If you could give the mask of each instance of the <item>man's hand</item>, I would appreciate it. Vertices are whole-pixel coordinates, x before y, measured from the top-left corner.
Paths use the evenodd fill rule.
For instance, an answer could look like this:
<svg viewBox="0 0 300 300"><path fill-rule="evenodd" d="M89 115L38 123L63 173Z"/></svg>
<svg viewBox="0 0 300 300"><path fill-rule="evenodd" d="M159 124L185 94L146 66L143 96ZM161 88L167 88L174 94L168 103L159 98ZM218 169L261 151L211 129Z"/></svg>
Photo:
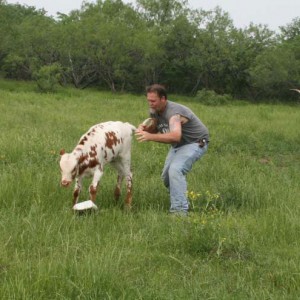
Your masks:
<svg viewBox="0 0 300 300"><path fill-rule="evenodd" d="M150 133L156 133L158 132L157 127L157 120L154 118L148 118L144 120L143 123L138 126L138 129L141 130L146 131Z"/></svg>
<svg viewBox="0 0 300 300"><path fill-rule="evenodd" d="M144 131L144 130L146 126L143 124L139 124L137 128L137 130Z"/></svg>
<svg viewBox="0 0 300 300"><path fill-rule="evenodd" d="M142 142L149 141L152 139L150 139L152 134L149 133L145 131L139 129L139 126L135 133L135 135L137 139L137 141Z"/></svg>
<svg viewBox="0 0 300 300"><path fill-rule="evenodd" d="M157 133L151 133L147 131L146 132L147 128L143 127L142 128L143 124L139 125L138 129L137 129L135 134L138 141L141 142L149 141L165 143L167 144L176 143L180 142L182 134L182 130L181 123L180 115L178 115L178 114L171 117L169 123L170 132L164 133L163 134Z"/></svg>

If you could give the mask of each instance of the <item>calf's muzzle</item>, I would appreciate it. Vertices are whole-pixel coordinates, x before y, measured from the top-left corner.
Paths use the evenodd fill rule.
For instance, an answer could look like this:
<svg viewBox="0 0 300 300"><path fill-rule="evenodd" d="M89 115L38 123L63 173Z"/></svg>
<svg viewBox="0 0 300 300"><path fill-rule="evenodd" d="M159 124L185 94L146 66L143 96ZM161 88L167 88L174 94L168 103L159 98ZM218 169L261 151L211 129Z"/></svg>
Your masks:
<svg viewBox="0 0 300 300"><path fill-rule="evenodd" d="M71 183L71 181L66 180L62 180L61 182L61 186L66 187L68 187Z"/></svg>

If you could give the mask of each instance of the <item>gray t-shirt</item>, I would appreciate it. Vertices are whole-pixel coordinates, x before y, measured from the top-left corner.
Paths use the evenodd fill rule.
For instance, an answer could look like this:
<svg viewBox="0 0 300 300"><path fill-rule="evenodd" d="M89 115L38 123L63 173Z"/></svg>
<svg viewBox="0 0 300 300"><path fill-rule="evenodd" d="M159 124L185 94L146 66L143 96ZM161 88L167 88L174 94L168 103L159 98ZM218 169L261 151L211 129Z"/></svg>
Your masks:
<svg viewBox="0 0 300 300"><path fill-rule="evenodd" d="M185 106L168 100L166 107L162 115L155 113L150 112L150 116L157 119L158 123L157 128L160 133L164 133L169 132L169 121L171 117L177 114L184 117L189 120L184 124L182 124L182 137L180 143L174 143L171 145L175 148L188 144L197 142L201 139L205 139L209 142L209 133L207 128L202 122L189 108Z"/></svg>

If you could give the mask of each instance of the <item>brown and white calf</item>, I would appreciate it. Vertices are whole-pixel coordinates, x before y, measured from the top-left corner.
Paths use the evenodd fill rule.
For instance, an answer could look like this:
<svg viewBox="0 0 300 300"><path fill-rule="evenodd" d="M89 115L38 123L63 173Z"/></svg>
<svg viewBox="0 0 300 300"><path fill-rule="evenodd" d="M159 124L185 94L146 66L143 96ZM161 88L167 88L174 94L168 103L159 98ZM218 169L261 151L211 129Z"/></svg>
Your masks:
<svg viewBox="0 0 300 300"><path fill-rule="evenodd" d="M126 180L127 195L125 202L127 207L131 207L132 197L132 184L131 161L131 143L133 133L136 129L132 124L117 121L115 122L112 121L98 124L90 128L80 139L78 144L71 153L67 153L62 149L60 153L61 185L67 188L75 178L76 180L73 196L73 204L77 204L82 185L82 178L86 176L93 176L92 182L89 188L90 199L95 203L98 184L103 174L104 167L108 162L115 168L118 174L114 195L116 200L120 197L121 187L124 176Z"/></svg>

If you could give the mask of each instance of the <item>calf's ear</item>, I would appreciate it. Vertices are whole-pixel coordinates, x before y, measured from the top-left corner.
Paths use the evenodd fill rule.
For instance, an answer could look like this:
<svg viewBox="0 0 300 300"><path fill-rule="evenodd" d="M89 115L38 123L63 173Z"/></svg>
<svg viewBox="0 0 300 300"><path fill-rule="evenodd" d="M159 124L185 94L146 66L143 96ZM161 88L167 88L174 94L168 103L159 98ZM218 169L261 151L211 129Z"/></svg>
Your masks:
<svg viewBox="0 0 300 300"><path fill-rule="evenodd" d="M65 149L61 149L60 152L61 157L64 153L65 155Z"/></svg>

